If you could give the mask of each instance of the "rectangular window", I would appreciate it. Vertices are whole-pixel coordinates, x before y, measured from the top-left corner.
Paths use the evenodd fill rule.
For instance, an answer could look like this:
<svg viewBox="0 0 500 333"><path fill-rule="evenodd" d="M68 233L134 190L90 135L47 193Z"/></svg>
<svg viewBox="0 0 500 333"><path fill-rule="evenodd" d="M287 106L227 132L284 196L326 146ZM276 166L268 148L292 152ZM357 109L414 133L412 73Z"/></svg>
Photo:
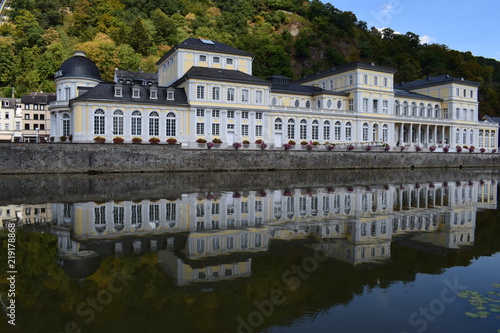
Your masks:
<svg viewBox="0 0 500 333"><path fill-rule="evenodd" d="M259 137L263 135L263 129L262 125L256 125L255 128L255 136L258 136Z"/></svg>
<svg viewBox="0 0 500 333"><path fill-rule="evenodd" d="M21 122L16 122L16 130L19 131L21 130Z"/></svg>
<svg viewBox="0 0 500 333"><path fill-rule="evenodd" d="M242 96L241 98L243 103L248 103L249 101L249 90L245 89L243 89L242 92Z"/></svg>
<svg viewBox="0 0 500 333"><path fill-rule="evenodd" d="M10 124L5 124L4 127L5 125L5 130L10 130Z"/></svg>
<svg viewBox="0 0 500 333"><path fill-rule="evenodd" d="M30 104L25 104L24 108L25 110L29 110L30 108Z"/></svg>
<svg viewBox="0 0 500 333"><path fill-rule="evenodd" d="M249 112L247 111L243 111L242 114L241 118L244 119L248 119L249 117Z"/></svg>
<svg viewBox="0 0 500 333"><path fill-rule="evenodd" d="M30 114L25 114L25 120L29 120L30 118Z"/></svg>
<svg viewBox="0 0 500 333"><path fill-rule="evenodd" d="M220 110L212 110L212 117L215 118L219 118L220 116Z"/></svg>
<svg viewBox="0 0 500 333"><path fill-rule="evenodd" d="M460 109L458 108L456 108L456 118L454 119L460 119Z"/></svg>
<svg viewBox="0 0 500 333"><path fill-rule="evenodd" d="M216 56L214 56L213 59L213 63L215 63L219 64L220 62L220 57Z"/></svg>
<svg viewBox="0 0 500 333"><path fill-rule="evenodd" d="M373 111L374 113L378 113L378 100L373 100Z"/></svg>
<svg viewBox="0 0 500 333"><path fill-rule="evenodd" d="M40 114L39 116L41 117L38 119L43 120L44 120L45 116L44 118L44 114Z"/></svg>
<svg viewBox="0 0 500 333"><path fill-rule="evenodd" d="M206 62L207 60L207 56L205 55L199 55L199 61L202 62Z"/></svg>
<svg viewBox="0 0 500 333"><path fill-rule="evenodd" d="M256 119L261 120L263 119L262 114L262 112L256 112L255 117Z"/></svg>
<svg viewBox="0 0 500 333"><path fill-rule="evenodd" d="M204 117L204 109L197 109L196 114L197 117Z"/></svg>
<svg viewBox="0 0 500 333"><path fill-rule="evenodd" d="M330 126L325 124L323 128L323 134L324 140L330 140Z"/></svg>
<svg viewBox="0 0 500 333"><path fill-rule="evenodd" d="M45 125L44 124L40 124L39 127L40 130L45 130Z"/></svg>
<svg viewBox="0 0 500 333"><path fill-rule="evenodd" d="M383 82L384 87L387 87L388 85L388 79L386 78L385 77L383 81L384 83Z"/></svg>
<svg viewBox="0 0 500 333"><path fill-rule="evenodd" d="M234 130L235 126L234 124L227 124L227 129L230 130Z"/></svg>
<svg viewBox="0 0 500 333"><path fill-rule="evenodd" d="M149 120L149 135L152 136L159 136L159 118L157 117L150 117Z"/></svg>
<svg viewBox="0 0 500 333"><path fill-rule="evenodd" d="M205 87L203 86L198 85L196 88L196 93L197 99L204 99L205 97L204 93L205 91Z"/></svg>
<svg viewBox="0 0 500 333"><path fill-rule="evenodd" d="M142 224L142 205L138 204L132 204L131 209L132 214L131 215L131 224L135 226Z"/></svg>
<svg viewBox="0 0 500 333"><path fill-rule="evenodd" d="M243 124L245 125L242 125L241 131L241 135L244 136L248 136L249 134L249 125Z"/></svg>
<svg viewBox="0 0 500 333"><path fill-rule="evenodd" d="M142 133L141 129L142 121L141 117L133 116L132 115L131 122L131 135L135 136L143 134Z"/></svg>
<svg viewBox="0 0 500 333"><path fill-rule="evenodd" d="M378 85L378 78L376 75L374 78L374 85Z"/></svg>
<svg viewBox="0 0 500 333"><path fill-rule="evenodd" d="M220 124L218 123L212 123L212 135L218 135L216 136L220 135Z"/></svg>
<svg viewBox="0 0 500 333"><path fill-rule="evenodd" d="M220 100L220 87L212 87L212 99L215 100Z"/></svg>
<svg viewBox="0 0 500 333"><path fill-rule="evenodd" d="M8 112L6 112L5 115L5 119L9 119L9 117L10 117Z"/></svg>
<svg viewBox="0 0 500 333"><path fill-rule="evenodd" d="M262 104L263 102L263 92L261 91L256 91L256 103L258 104Z"/></svg>
<svg viewBox="0 0 500 333"><path fill-rule="evenodd" d="M353 76L351 75L349 75L348 80L349 83L347 84L352 85L353 83Z"/></svg>
<svg viewBox="0 0 500 333"><path fill-rule="evenodd" d="M444 119L448 119L449 117L448 109L446 108L444 108L443 111L443 117Z"/></svg>
<svg viewBox="0 0 500 333"><path fill-rule="evenodd" d="M202 123L197 123L196 126L196 134L199 135L204 135L204 125L206 124Z"/></svg>
<svg viewBox="0 0 500 333"><path fill-rule="evenodd" d="M235 118L235 111L227 111L227 118Z"/></svg>
<svg viewBox="0 0 500 333"><path fill-rule="evenodd" d="M363 98L363 110L364 112L368 112L368 98Z"/></svg>
<svg viewBox="0 0 500 333"><path fill-rule="evenodd" d="M172 91L168 91L167 94L167 100L174 100L174 92Z"/></svg>
<svg viewBox="0 0 500 333"><path fill-rule="evenodd" d="M235 95L235 89L233 88L228 88L227 91L227 101L234 101Z"/></svg>
<svg viewBox="0 0 500 333"><path fill-rule="evenodd" d="M301 124L300 127L300 139L303 140L307 139L307 125L305 124Z"/></svg>
<svg viewBox="0 0 500 333"><path fill-rule="evenodd" d="M133 92L132 97L135 98L139 98L140 96L140 92L139 88L133 88Z"/></svg>
<svg viewBox="0 0 500 333"><path fill-rule="evenodd" d="M34 120L39 120L38 117L39 119L38 114L34 114L33 117L34 115Z"/></svg>
<svg viewBox="0 0 500 333"><path fill-rule="evenodd" d="M124 96L122 94L122 87L115 87L115 97L120 97Z"/></svg>
<svg viewBox="0 0 500 333"><path fill-rule="evenodd" d="M354 111L354 102L353 100L349 100L348 103L348 110L350 111Z"/></svg>
<svg viewBox="0 0 500 333"><path fill-rule="evenodd" d="M226 64L229 65L233 65L234 59L232 58L227 58L226 60Z"/></svg>
<svg viewBox="0 0 500 333"><path fill-rule="evenodd" d="M65 90L65 98L66 100L70 100L71 98L71 91L69 87L66 87Z"/></svg>

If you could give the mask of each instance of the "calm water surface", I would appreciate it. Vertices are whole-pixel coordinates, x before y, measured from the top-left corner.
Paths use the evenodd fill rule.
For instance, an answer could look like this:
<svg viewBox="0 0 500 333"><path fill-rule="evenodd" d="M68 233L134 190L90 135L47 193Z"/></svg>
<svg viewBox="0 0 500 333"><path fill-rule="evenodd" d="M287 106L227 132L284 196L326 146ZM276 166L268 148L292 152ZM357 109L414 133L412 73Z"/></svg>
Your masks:
<svg viewBox="0 0 500 333"><path fill-rule="evenodd" d="M500 328L500 227L497 192L499 173L495 171L394 171L284 172L148 175L75 175L38 177L0 176L0 216L2 224L16 223L15 280L15 297L9 297L6 228L0 227L2 242L0 281L2 301L5 306L15 299L16 328L9 325L5 315L0 322L0 332L395 332L497 332Z"/></svg>

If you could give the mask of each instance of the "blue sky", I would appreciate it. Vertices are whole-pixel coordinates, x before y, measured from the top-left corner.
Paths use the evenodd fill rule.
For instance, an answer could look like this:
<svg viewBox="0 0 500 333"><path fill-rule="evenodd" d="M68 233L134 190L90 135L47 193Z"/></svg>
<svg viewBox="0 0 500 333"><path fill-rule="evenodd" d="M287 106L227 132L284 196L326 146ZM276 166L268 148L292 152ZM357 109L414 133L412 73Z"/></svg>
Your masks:
<svg viewBox="0 0 500 333"><path fill-rule="evenodd" d="M324 1L343 11L350 11L355 14L358 20L367 22L369 27L383 28L388 27L397 32L404 34L409 31L419 35L422 42L444 44L451 49L462 51L470 51L473 55L500 60L500 0L477 0L473 1L457 0L333 0L331 1Z"/></svg>

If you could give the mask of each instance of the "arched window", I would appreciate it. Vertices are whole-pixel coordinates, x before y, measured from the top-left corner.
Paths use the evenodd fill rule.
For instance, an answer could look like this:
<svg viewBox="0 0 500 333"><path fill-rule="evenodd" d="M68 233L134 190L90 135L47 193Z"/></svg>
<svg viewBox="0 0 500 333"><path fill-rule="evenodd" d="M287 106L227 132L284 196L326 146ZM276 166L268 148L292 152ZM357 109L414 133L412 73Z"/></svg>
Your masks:
<svg viewBox="0 0 500 333"><path fill-rule="evenodd" d="M483 147L484 145L484 143L483 130L480 130L479 133L479 147Z"/></svg>
<svg viewBox="0 0 500 333"><path fill-rule="evenodd" d="M321 101L319 98L316 103L317 104L317 108L320 109L321 107Z"/></svg>
<svg viewBox="0 0 500 333"><path fill-rule="evenodd" d="M388 140L388 125L386 124L384 124L382 128L382 140L383 142L387 142Z"/></svg>
<svg viewBox="0 0 500 333"><path fill-rule="evenodd" d="M432 117L432 106L433 105L429 104L427 106L427 117L430 117L428 118Z"/></svg>
<svg viewBox="0 0 500 333"><path fill-rule="evenodd" d="M123 111L119 110L115 110L113 113L113 135L123 135Z"/></svg>
<svg viewBox="0 0 500 333"><path fill-rule="evenodd" d="M352 124L349 122L347 122L345 127L346 127L345 131L346 141L352 141Z"/></svg>
<svg viewBox="0 0 500 333"><path fill-rule="evenodd" d="M369 127L367 123L364 123L362 126L362 138L363 136L362 140L364 141L368 141L369 139L368 131L368 127Z"/></svg>
<svg viewBox="0 0 500 333"><path fill-rule="evenodd" d="M323 126L323 136L324 140L330 140L330 122L327 120L325 120Z"/></svg>
<svg viewBox="0 0 500 333"><path fill-rule="evenodd" d="M275 118L275 130L280 131L282 130L282 120L281 118L277 118L276 120Z"/></svg>
<svg viewBox="0 0 500 333"><path fill-rule="evenodd" d="M299 107L300 106L300 102L297 98L295 101L295 107Z"/></svg>
<svg viewBox="0 0 500 333"><path fill-rule="evenodd" d="M277 99L278 98L274 97L272 99L272 105L275 106L277 105Z"/></svg>
<svg viewBox="0 0 500 333"><path fill-rule="evenodd" d="M456 136L455 140L456 144L459 144L460 142L460 130L458 129L456 129L455 138Z"/></svg>
<svg viewBox="0 0 500 333"><path fill-rule="evenodd" d="M417 106L415 102L412 102L411 107L411 116L413 117L417 116Z"/></svg>
<svg viewBox="0 0 500 333"><path fill-rule="evenodd" d="M490 147L493 148L495 148L497 146L495 137L495 133L493 132L492 131L491 136Z"/></svg>
<svg viewBox="0 0 500 333"><path fill-rule="evenodd" d="M159 116L158 112L154 111L152 111L149 115L149 136L159 136Z"/></svg>
<svg viewBox="0 0 500 333"><path fill-rule="evenodd" d="M319 122L317 120L313 120L312 125L312 134L311 136L312 140L319 140Z"/></svg>
<svg viewBox="0 0 500 333"><path fill-rule="evenodd" d="M306 101L306 105L305 103L306 108L310 108L311 106L311 105L310 101Z"/></svg>
<svg viewBox="0 0 500 333"><path fill-rule="evenodd" d="M171 137L172 137L176 136L176 116L174 112L170 112L167 114L166 121L166 136Z"/></svg>
<svg viewBox="0 0 500 333"><path fill-rule="evenodd" d="M435 112L434 117L437 118L441 118L439 105L437 103L434 107L434 114Z"/></svg>
<svg viewBox="0 0 500 333"><path fill-rule="evenodd" d="M395 115L400 115L400 103L397 99L394 104L394 109Z"/></svg>
<svg viewBox="0 0 500 333"><path fill-rule="evenodd" d="M295 123L294 119L290 119L288 120L287 131L287 135L289 139L295 139Z"/></svg>
<svg viewBox="0 0 500 333"><path fill-rule="evenodd" d="M408 103L409 102L405 101L403 103L403 110L402 114L403 116L407 116L408 114Z"/></svg>
<svg viewBox="0 0 500 333"><path fill-rule="evenodd" d="M490 139L488 131L486 131L485 136L485 145L487 148L490 144Z"/></svg>
<svg viewBox="0 0 500 333"><path fill-rule="evenodd" d="M332 107L332 103L333 103L331 99L328 99L327 102L327 108L331 108Z"/></svg>
<svg viewBox="0 0 500 333"><path fill-rule="evenodd" d="M423 103L420 103L419 105L419 109L418 113L419 117L423 117L425 114L425 107Z"/></svg>
<svg viewBox="0 0 500 333"><path fill-rule="evenodd" d="M70 117L68 113L64 113L62 116L62 135L67 137L68 136L70 135Z"/></svg>
<svg viewBox="0 0 500 333"><path fill-rule="evenodd" d="M300 122L300 139L303 140L307 139L307 121L304 119L303 118Z"/></svg>
<svg viewBox="0 0 500 333"><path fill-rule="evenodd" d="M96 109L94 113L94 135L104 135L105 133L105 114L104 110L100 109Z"/></svg>
<svg viewBox="0 0 500 333"><path fill-rule="evenodd" d="M470 133L470 145L473 145L474 143L474 132L471 128Z"/></svg>
<svg viewBox="0 0 500 333"><path fill-rule="evenodd" d="M467 131L465 128L463 131L463 136L462 141L465 146L467 143Z"/></svg>
<svg viewBox="0 0 500 333"><path fill-rule="evenodd" d="M134 136L138 136L142 135L142 115L140 111L136 110L132 112L131 123L131 135Z"/></svg>
<svg viewBox="0 0 500 333"><path fill-rule="evenodd" d="M341 123L340 121L336 121L334 125L334 140L338 142L341 141Z"/></svg>

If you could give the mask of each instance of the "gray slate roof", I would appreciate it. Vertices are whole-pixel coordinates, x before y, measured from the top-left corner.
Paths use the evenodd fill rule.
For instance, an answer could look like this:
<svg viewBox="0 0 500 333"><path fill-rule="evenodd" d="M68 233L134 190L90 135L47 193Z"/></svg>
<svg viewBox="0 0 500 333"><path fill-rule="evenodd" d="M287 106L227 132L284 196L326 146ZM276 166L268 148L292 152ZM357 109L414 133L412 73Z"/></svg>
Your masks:
<svg viewBox="0 0 500 333"><path fill-rule="evenodd" d="M268 86L272 84L267 81L251 75L236 70L232 70L212 68L193 66L186 72L182 78L177 81L174 85L175 86L186 80L191 78L206 79L210 80L211 79L219 81L224 81L240 83L244 83L262 85L266 85Z"/></svg>
<svg viewBox="0 0 500 333"><path fill-rule="evenodd" d="M465 80L461 78L452 77L448 75L443 75L434 77L430 76L426 78L414 81L408 82L403 82L396 86L396 88L401 89L418 89L424 87L430 86L441 85L449 83L457 83L470 86L477 87L480 85L478 82L473 81Z"/></svg>
<svg viewBox="0 0 500 333"><path fill-rule="evenodd" d="M387 73L392 73L392 74L396 72L396 70L391 68L379 66L374 64L369 64L364 62L358 61L353 62L337 66L330 68L324 71L309 75L301 78L295 81L295 83L300 83L307 82L319 79L340 73L355 69L365 69L377 71Z"/></svg>
<svg viewBox="0 0 500 333"><path fill-rule="evenodd" d="M21 103L28 104L44 104L46 105L56 100L56 94L54 93L38 93L34 92L36 93L32 93L29 95L23 95L21 99Z"/></svg>
<svg viewBox="0 0 500 333"><path fill-rule="evenodd" d="M215 52L224 54L237 55L252 57L254 56L254 54L240 50L225 44L221 43L217 41L210 41L210 43L203 42L203 39L193 38L189 38L175 46L164 55L157 63L158 64L162 63L162 62L178 49L186 49L202 51L211 52Z"/></svg>
<svg viewBox="0 0 500 333"><path fill-rule="evenodd" d="M118 82L117 83L121 80L125 82L128 81L132 81L130 82L137 83L142 82L146 84L150 82L154 82L157 83L158 81L158 74L156 73L151 73L140 71L134 71L116 70L115 73L115 82Z"/></svg>
<svg viewBox="0 0 500 333"><path fill-rule="evenodd" d="M95 87L85 93L74 99L71 101L100 100L112 100L117 102L121 102L129 104L136 104L143 103L148 104L180 106L187 106L188 104L187 97L183 88L174 89L174 100L166 100L166 94L167 88L157 87L157 99L150 99L150 86L126 85L122 85L122 91L123 97L115 97L114 94L115 93L114 88L116 84L112 82L106 82L104 83L100 83ZM137 86L140 90L140 98L132 98L132 88Z"/></svg>
<svg viewBox="0 0 500 333"><path fill-rule="evenodd" d="M442 99L436 98L431 96L420 94L405 90L401 89L394 89L395 98L396 97L405 97L410 99L414 98L417 99L421 99L439 101L443 101Z"/></svg>

